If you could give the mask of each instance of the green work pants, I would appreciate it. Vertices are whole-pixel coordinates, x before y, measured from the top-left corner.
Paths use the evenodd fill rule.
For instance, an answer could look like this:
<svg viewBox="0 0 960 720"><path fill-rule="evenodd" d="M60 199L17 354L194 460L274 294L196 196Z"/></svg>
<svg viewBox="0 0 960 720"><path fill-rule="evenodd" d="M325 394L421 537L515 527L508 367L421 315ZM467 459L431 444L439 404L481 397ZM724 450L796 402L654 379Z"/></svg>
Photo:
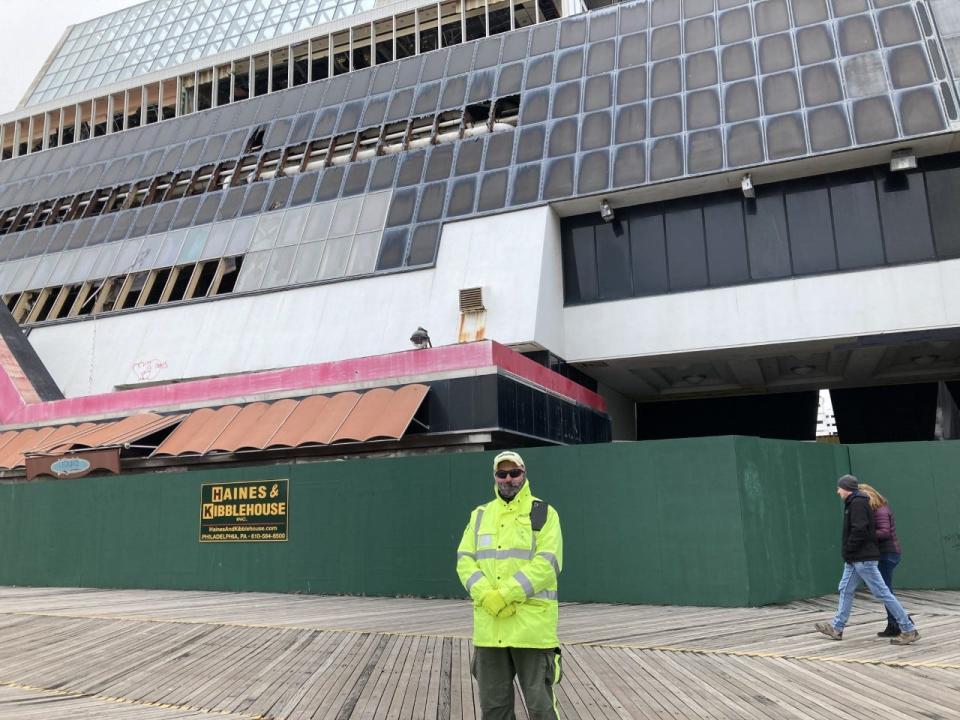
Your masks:
<svg viewBox="0 0 960 720"><path fill-rule="evenodd" d="M478 683L482 716L482 720L515 720L514 705L514 676L518 679L531 720L559 720L560 716L554 687L562 677L560 649L512 648L475 647L471 671Z"/></svg>

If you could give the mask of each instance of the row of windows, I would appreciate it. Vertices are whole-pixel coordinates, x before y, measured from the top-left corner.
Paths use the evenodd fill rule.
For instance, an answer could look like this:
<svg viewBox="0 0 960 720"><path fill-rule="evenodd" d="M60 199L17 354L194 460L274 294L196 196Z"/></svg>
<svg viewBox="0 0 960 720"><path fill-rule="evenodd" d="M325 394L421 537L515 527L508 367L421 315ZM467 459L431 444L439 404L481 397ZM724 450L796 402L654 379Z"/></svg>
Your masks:
<svg viewBox="0 0 960 720"><path fill-rule="evenodd" d="M333 20L374 9L374 0L280 0L273 2L262 0L244 0L238 3L190 2L179 7L164 9L165 3L147 3L74 27L50 64L31 97L31 105L184 63L329 22Z"/></svg>
<svg viewBox="0 0 960 720"><path fill-rule="evenodd" d="M565 302L571 305L731 286L764 281L956 258L960 255L960 154L924 159L919 170L894 174L883 166L758 186L754 199L745 199L738 190L617 209L614 221L605 224L598 213L562 219Z"/></svg>
<svg viewBox="0 0 960 720"><path fill-rule="evenodd" d="M233 291L244 257L238 256L110 277L100 280L13 293L3 296L4 303L18 323L26 325L66 318L73 318L228 294Z"/></svg>
<svg viewBox="0 0 960 720"><path fill-rule="evenodd" d="M0 161L204 110L299 85L558 18L560 9L557 0L485 0L481 4L449 0L412 11L221 65L24 118L0 126Z"/></svg>
<svg viewBox="0 0 960 720"><path fill-rule="evenodd" d="M273 150L264 150L265 128L257 128L250 134L241 157L177 172L169 172L129 184L95 190L0 211L0 235L23 231L140 207L311 171L440 144L515 127L519 110L519 95L492 100L435 115L403 120L356 132L320 138Z"/></svg>

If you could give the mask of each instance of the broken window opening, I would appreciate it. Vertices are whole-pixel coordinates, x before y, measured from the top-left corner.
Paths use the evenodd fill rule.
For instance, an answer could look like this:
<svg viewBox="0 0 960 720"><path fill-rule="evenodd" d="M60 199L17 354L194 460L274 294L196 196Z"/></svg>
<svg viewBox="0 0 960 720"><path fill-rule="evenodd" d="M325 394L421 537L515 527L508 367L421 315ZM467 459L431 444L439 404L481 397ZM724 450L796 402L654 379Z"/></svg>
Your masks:
<svg viewBox="0 0 960 720"><path fill-rule="evenodd" d="M352 133L336 137L332 143L327 163L329 166L346 164L353 161L356 142L356 135Z"/></svg>
<svg viewBox="0 0 960 720"><path fill-rule="evenodd" d="M258 171L255 180L267 180L272 179L278 175L282 153L278 150L264 153L258 167Z"/></svg>
<svg viewBox="0 0 960 720"><path fill-rule="evenodd" d="M186 192L186 196L190 196L203 194L209 191L211 179L213 177L214 165L204 165L197 170L192 179Z"/></svg>
<svg viewBox="0 0 960 720"><path fill-rule="evenodd" d="M237 256L230 258L223 258L219 269L220 279L211 287L210 292L211 296L227 294L233 291L243 263L244 256Z"/></svg>
<svg viewBox="0 0 960 720"><path fill-rule="evenodd" d="M141 306L147 306L155 305L159 303L171 272L171 268L163 268L153 272L145 289L145 297L142 299Z"/></svg>
<svg viewBox="0 0 960 720"><path fill-rule="evenodd" d="M357 142L357 148L355 160L359 161L371 159L377 155L380 144L382 132L381 128L377 127L366 130L360 133Z"/></svg>
<svg viewBox="0 0 960 720"><path fill-rule="evenodd" d="M302 169L307 150L307 143L302 143L296 146L285 148L281 162L279 175L284 176L300 173Z"/></svg>
<svg viewBox="0 0 960 720"><path fill-rule="evenodd" d="M379 150L380 155L394 154L402 152L406 144L409 125L408 119L403 121L394 123L385 126L382 134L382 138Z"/></svg>
<svg viewBox="0 0 960 720"><path fill-rule="evenodd" d="M215 260L197 264L196 277L190 297L195 299L207 297L218 270L219 260Z"/></svg>
<svg viewBox="0 0 960 720"><path fill-rule="evenodd" d="M162 197L162 201L167 201L182 198L193 177L193 171L181 171L175 177Z"/></svg>
<svg viewBox="0 0 960 720"><path fill-rule="evenodd" d="M520 102L520 95L516 94L498 99L495 104L495 108L493 130L516 128L519 116ZM506 127L497 127L505 124Z"/></svg>
<svg viewBox="0 0 960 720"><path fill-rule="evenodd" d="M319 169L326 165L326 159L329 153L331 140L330 137L311 141L308 145L303 168L304 172Z"/></svg>
<svg viewBox="0 0 960 720"><path fill-rule="evenodd" d="M463 112L459 111L448 111L437 117L437 126L436 143L439 144L453 142L460 139L462 135Z"/></svg>
<svg viewBox="0 0 960 720"><path fill-rule="evenodd" d="M246 144L245 153L251 153L260 151L263 147L266 125L260 125L253 130Z"/></svg>
<svg viewBox="0 0 960 720"><path fill-rule="evenodd" d="M468 105L464 113L464 137L468 137L487 132L490 132L490 125L492 104L489 100L484 102Z"/></svg>
<svg viewBox="0 0 960 720"><path fill-rule="evenodd" d="M416 118L411 121L405 149L410 150L426 146L432 143L435 132L435 118L431 116Z"/></svg>

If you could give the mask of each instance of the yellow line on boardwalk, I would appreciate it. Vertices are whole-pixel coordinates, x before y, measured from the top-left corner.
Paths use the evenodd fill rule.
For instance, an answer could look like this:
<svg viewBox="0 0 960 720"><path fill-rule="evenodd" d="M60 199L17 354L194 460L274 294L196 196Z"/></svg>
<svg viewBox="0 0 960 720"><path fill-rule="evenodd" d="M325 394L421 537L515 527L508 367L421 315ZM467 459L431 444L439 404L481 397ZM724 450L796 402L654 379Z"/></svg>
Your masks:
<svg viewBox="0 0 960 720"><path fill-rule="evenodd" d="M782 659L804 661L914 668L960 670L960 664L939 663L892 659L876 659L848 658L833 656L805 655L772 651L743 651L739 650L630 643L576 641L560 643L567 646L597 647L646 651L656 651L692 654ZM129 616L89 615L76 615L25 611L1 613L18 616L53 617L86 620L127 621L170 624L209 625L258 629L272 629L384 635L389 637L438 638L471 639L471 636L446 633L404 632L368 628L363 629L309 625L267 624L253 624L219 620L197 620L177 618L162 618Z"/></svg>
<svg viewBox="0 0 960 720"><path fill-rule="evenodd" d="M189 711L214 716L233 718L240 720L265 720L263 715L247 715L230 711L219 710L197 706L181 705L173 703L163 703L120 697L115 697L89 693L77 690L47 688L16 682L0 680L0 687L22 690L49 696L67 697L151 708L175 710L179 712Z"/></svg>

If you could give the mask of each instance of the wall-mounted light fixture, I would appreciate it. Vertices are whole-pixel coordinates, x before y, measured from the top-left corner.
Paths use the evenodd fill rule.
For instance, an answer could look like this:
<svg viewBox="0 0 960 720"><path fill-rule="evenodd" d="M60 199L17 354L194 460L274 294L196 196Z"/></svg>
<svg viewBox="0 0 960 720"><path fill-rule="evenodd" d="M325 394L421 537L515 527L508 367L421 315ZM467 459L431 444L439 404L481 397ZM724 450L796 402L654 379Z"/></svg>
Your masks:
<svg viewBox="0 0 960 720"><path fill-rule="evenodd" d="M750 173L741 178L741 189L744 197L750 199L755 198L755 190Z"/></svg>
<svg viewBox="0 0 960 720"><path fill-rule="evenodd" d="M414 345L416 349L424 349L431 348L432 344L427 330L422 327L418 327L410 337L410 342Z"/></svg>
<svg viewBox="0 0 960 720"><path fill-rule="evenodd" d="M612 222L615 218L615 214L607 199L601 199L600 208L600 215L604 222Z"/></svg>
<svg viewBox="0 0 960 720"><path fill-rule="evenodd" d="M911 148L904 148L906 149L896 150L891 154L890 167L890 172L901 172L917 168L917 160Z"/></svg>

